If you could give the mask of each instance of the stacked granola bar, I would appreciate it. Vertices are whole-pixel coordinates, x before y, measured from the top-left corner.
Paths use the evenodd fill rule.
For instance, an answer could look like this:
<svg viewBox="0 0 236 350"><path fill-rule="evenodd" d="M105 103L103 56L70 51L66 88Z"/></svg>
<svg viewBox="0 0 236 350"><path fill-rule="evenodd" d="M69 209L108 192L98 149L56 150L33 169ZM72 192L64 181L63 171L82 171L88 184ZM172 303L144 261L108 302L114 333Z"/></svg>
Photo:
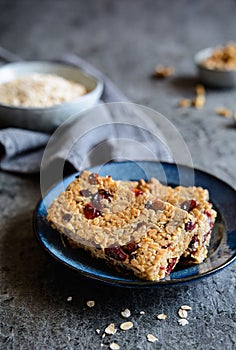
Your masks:
<svg viewBox="0 0 236 350"><path fill-rule="evenodd" d="M72 244L89 251L94 257L104 259L112 266L132 271L139 278L154 281L161 279L169 275L182 256L190 257L196 259L203 254L199 249L199 253L195 254L196 246L196 236L199 244L203 245L203 231L208 233L209 225L206 219L207 215L204 211L203 201L194 208L187 209L183 203L189 201L190 193L185 193L175 200L171 201L171 188L166 189L169 195L160 194L163 186L153 178L148 184L142 180L138 182L116 181L109 177L102 177L97 174L84 171L54 201L49 208L47 218L54 228L67 237ZM199 197L208 194L203 190L199 190ZM193 245L195 250L193 255Z"/></svg>

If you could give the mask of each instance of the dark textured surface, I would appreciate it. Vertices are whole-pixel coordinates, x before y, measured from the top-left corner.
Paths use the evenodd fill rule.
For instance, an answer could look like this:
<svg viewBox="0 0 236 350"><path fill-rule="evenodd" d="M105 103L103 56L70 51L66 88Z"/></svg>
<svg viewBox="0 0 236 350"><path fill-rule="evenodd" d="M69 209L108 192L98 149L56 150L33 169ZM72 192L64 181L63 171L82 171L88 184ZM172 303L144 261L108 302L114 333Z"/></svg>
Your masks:
<svg viewBox="0 0 236 350"><path fill-rule="evenodd" d="M153 108L164 114L180 131L188 145L195 165L220 177L236 188L236 130L231 120L218 117L213 110L220 105L235 109L236 90L227 91L207 90L207 104L203 110L179 109L176 105L180 97L193 97L196 78L192 57L199 49L234 39L236 35L236 2L228 0L222 2L213 0L189 1L99 1L0 1L0 44L24 58L53 58L67 51L72 51L87 59L112 78L130 99ZM58 265L42 252L34 238L31 226L32 211L40 194L38 177L22 177L1 172L0 179L1 242L0 247L1 271L1 292L0 349L100 349L101 338L95 332L96 327L102 330L111 322L122 323L120 312L125 306L131 309L134 328L126 332L118 331L116 335L104 337L104 345L116 340L123 349L220 349L236 349L236 290L235 263L217 275L196 283L170 289L134 291L112 288L82 279L75 273ZM165 81L155 81L149 78L153 68L157 63L172 64L176 69L175 77ZM183 304L190 304L193 309L189 314L189 325L182 327L178 326L177 309ZM146 333L152 333L159 338L159 342L152 344L146 341ZM168 316L166 321L158 321L155 316L164 311ZM90 298L96 301L95 308L89 309L85 304ZM71 302L66 301L68 296L74 297ZM145 311L146 315L138 315L141 310Z"/></svg>

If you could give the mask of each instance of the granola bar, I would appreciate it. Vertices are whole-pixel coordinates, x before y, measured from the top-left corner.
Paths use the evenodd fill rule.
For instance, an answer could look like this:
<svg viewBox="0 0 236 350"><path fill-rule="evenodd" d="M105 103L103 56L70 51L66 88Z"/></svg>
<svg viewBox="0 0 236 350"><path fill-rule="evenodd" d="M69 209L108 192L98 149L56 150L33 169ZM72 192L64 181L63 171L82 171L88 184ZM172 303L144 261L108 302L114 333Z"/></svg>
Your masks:
<svg viewBox="0 0 236 350"><path fill-rule="evenodd" d="M190 213L169 203L156 198L150 191L145 192L135 187L138 183L115 181L110 177L102 177L96 174L85 171L70 184L49 207L47 218L54 228L66 236L77 246L89 251L94 257L105 259L110 265L131 270L138 278L155 281L165 277L171 272L189 245L198 228L198 224L195 217Z"/></svg>
<svg viewBox="0 0 236 350"><path fill-rule="evenodd" d="M199 263L203 261L207 256L209 243L210 241L212 229L216 218L216 211L212 209L212 205L209 201L209 195L208 190L198 187L187 187L179 186L174 188L162 185L157 179L153 178L147 183L143 180L140 181L137 187L148 190L155 196L164 201L166 201L191 213L196 219L198 223L198 230L194 235L187 249L183 254L183 258L188 258L189 262Z"/></svg>

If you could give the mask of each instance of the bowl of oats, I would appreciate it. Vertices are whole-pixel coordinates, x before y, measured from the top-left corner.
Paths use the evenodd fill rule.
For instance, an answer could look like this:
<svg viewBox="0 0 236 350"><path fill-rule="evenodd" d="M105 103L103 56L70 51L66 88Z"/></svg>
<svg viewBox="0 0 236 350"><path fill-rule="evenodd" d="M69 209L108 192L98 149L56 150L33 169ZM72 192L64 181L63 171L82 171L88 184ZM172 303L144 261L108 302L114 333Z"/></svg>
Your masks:
<svg viewBox="0 0 236 350"><path fill-rule="evenodd" d="M232 88L236 87L236 43L231 42L224 45L212 48L207 48L202 50L197 53L194 59L196 64L201 81L205 84L209 86L220 88Z"/></svg>
<svg viewBox="0 0 236 350"><path fill-rule="evenodd" d="M37 61L30 62L19 62L7 64L0 68L0 127L16 127L46 132L53 132L56 128L70 117L75 114L79 116L81 112L95 105L101 96L103 89L103 82L76 67L65 64Z"/></svg>

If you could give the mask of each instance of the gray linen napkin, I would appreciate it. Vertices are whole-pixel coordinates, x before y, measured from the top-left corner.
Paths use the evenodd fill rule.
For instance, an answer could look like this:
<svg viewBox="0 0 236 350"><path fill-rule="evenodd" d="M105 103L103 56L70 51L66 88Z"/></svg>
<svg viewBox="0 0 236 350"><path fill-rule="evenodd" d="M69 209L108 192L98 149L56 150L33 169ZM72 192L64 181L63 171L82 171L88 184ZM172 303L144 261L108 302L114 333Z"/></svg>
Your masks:
<svg viewBox="0 0 236 350"><path fill-rule="evenodd" d="M13 128L4 129L0 130L0 150L1 154L0 169L21 173L36 173L40 171L40 165L43 156L43 162L44 168L50 166L51 169L56 169L55 164L69 163L74 169L78 170L86 166L90 166L112 160L120 160L127 159L131 160L146 159L152 159L166 161L172 161L172 157L169 150L164 141L160 131L150 117L142 110L138 110L134 105L129 103L127 98L123 94L108 78L99 71L79 57L72 54L66 54L61 59L56 61L70 64L81 68L85 71L103 80L104 84L104 89L101 104L89 111L85 113L79 118L70 120L64 126L59 128L52 136L44 133ZM14 59L15 56L0 48L0 56L4 57L5 61ZM123 103L110 103L121 101Z"/></svg>

